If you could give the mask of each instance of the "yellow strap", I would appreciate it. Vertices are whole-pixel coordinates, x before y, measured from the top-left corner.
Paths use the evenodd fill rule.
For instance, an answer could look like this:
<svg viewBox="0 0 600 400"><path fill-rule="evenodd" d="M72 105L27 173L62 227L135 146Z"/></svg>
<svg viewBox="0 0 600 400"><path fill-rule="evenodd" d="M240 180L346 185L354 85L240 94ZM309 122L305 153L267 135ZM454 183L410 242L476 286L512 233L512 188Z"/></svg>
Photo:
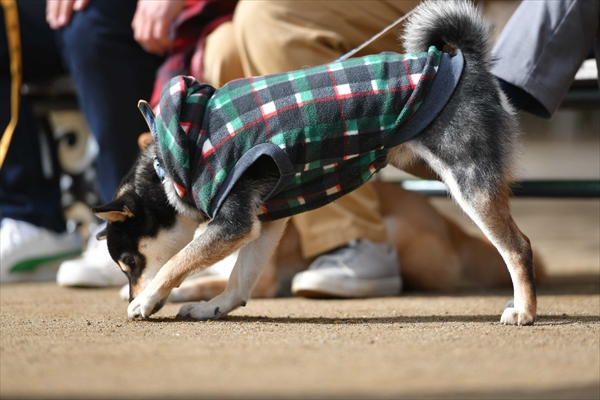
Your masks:
<svg viewBox="0 0 600 400"><path fill-rule="evenodd" d="M10 59L11 85L11 117L9 122L0 141L0 169L2 168L11 140L18 121L20 97L20 93L22 82L22 68L19 21L16 0L0 0L0 3L3 8Z"/></svg>

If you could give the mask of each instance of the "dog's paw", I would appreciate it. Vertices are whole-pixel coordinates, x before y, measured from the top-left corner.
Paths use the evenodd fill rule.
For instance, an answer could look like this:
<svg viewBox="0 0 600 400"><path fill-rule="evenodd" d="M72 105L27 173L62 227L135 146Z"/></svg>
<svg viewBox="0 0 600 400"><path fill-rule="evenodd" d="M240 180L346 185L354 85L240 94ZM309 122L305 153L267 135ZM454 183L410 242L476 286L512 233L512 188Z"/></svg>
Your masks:
<svg viewBox="0 0 600 400"><path fill-rule="evenodd" d="M190 303L183 305L177 315L178 317L183 318L189 318L201 320L210 319L216 319L224 314L220 308L209 302L202 301L198 302Z"/></svg>
<svg viewBox="0 0 600 400"><path fill-rule="evenodd" d="M166 301L166 296L162 296L158 293L155 292L150 294L145 290L128 305L128 318L133 319L140 317L146 319L161 309Z"/></svg>
<svg viewBox="0 0 600 400"><path fill-rule="evenodd" d="M507 302L507 307L505 308L501 318L500 322L505 325L520 325L518 326L527 325L533 325L535 318L533 314L529 312L524 311L520 311L518 308L512 307L511 308Z"/></svg>

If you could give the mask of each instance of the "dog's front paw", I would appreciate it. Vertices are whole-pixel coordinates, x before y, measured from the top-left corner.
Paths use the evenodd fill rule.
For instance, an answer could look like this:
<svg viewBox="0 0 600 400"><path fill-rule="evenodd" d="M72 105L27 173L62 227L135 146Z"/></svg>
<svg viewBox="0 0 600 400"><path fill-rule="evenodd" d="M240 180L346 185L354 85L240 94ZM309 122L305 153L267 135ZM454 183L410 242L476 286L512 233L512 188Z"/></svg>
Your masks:
<svg viewBox="0 0 600 400"><path fill-rule="evenodd" d="M138 317L147 318L161 309L166 302L167 296L161 296L158 292L151 293L145 290L128 305L128 315L129 319L134 319Z"/></svg>
<svg viewBox="0 0 600 400"><path fill-rule="evenodd" d="M190 303L183 305L177 315L178 317L185 318L189 318L202 320L207 319L217 319L225 313L219 307L215 305L205 301L198 302Z"/></svg>
<svg viewBox="0 0 600 400"><path fill-rule="evenodd" d="M526 311L522 311L515 307L506 307L501 317L500 322L505 325L533 325L535 317L532 313Z"/></svg>

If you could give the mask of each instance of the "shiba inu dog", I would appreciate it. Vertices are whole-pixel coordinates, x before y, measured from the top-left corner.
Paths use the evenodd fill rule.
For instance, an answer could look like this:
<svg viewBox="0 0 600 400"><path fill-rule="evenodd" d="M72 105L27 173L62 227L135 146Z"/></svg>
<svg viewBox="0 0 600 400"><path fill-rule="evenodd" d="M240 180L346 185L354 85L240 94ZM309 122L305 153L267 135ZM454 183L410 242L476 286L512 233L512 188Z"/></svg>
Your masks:
<svg viewBox="0 0 600 400"><path fill-rule="evenodd" d="M95 214L108 221L106 236L110 253L130 280L129 318L149 317L163 306L171 291L193 272L206 268L239 249L238 259L224 292L208 301L183 305L178 315L198 319L217 318L236 308L245 305L263 267L275 249L290 215L325 205L361 185L388 162L399 169L421 159L445 182L456 202L479 227L497 249L508 267L514 289L514 299L505 309L500 319L503 324L533 325L536 314L536 295L530 242L513 221L509 207L511 168L519 132L515 113L489 72L489 29L469 2L426 2L419 5L409 19L403 38L407 55L385 53L284 74L233 81L217 91L188 77L174 78L165 88L155 116L147 103L140 106L156 139L141 155L110 203L94 208ZM440 50L448 45L457 50L451 55ZM207 224L202 234L194 235L200 224Z"/></svg>

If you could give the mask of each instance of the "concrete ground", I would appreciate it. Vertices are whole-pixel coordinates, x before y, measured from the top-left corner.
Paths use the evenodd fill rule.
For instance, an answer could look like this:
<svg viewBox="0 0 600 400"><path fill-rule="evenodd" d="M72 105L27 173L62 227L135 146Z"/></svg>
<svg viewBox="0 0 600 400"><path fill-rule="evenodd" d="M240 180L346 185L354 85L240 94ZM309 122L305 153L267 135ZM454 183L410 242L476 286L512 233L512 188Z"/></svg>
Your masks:
<svg viewBox="0 0 600 400"><path fill-rule="evenodd" d="M253 301L222 320L205 322L180 321L174 318L179 305L168 305L149 321L129 321L126 317L126 304L118 299L118 289L92 290L59 288L53 283L4 285L0 291L0 398L415 398L600 398L600 200L542 200L518 199L513 202L514 217L547 263L550 282L539 290L539 319L534 327L508 327L497 324L503 305L511 296L511 290L484 292L476 290L452 294L408 293L392 298L357 300L311 300L292 298ZM447 199L433 199L436 206L460 220L470 230L474 228Z"/></svg>

